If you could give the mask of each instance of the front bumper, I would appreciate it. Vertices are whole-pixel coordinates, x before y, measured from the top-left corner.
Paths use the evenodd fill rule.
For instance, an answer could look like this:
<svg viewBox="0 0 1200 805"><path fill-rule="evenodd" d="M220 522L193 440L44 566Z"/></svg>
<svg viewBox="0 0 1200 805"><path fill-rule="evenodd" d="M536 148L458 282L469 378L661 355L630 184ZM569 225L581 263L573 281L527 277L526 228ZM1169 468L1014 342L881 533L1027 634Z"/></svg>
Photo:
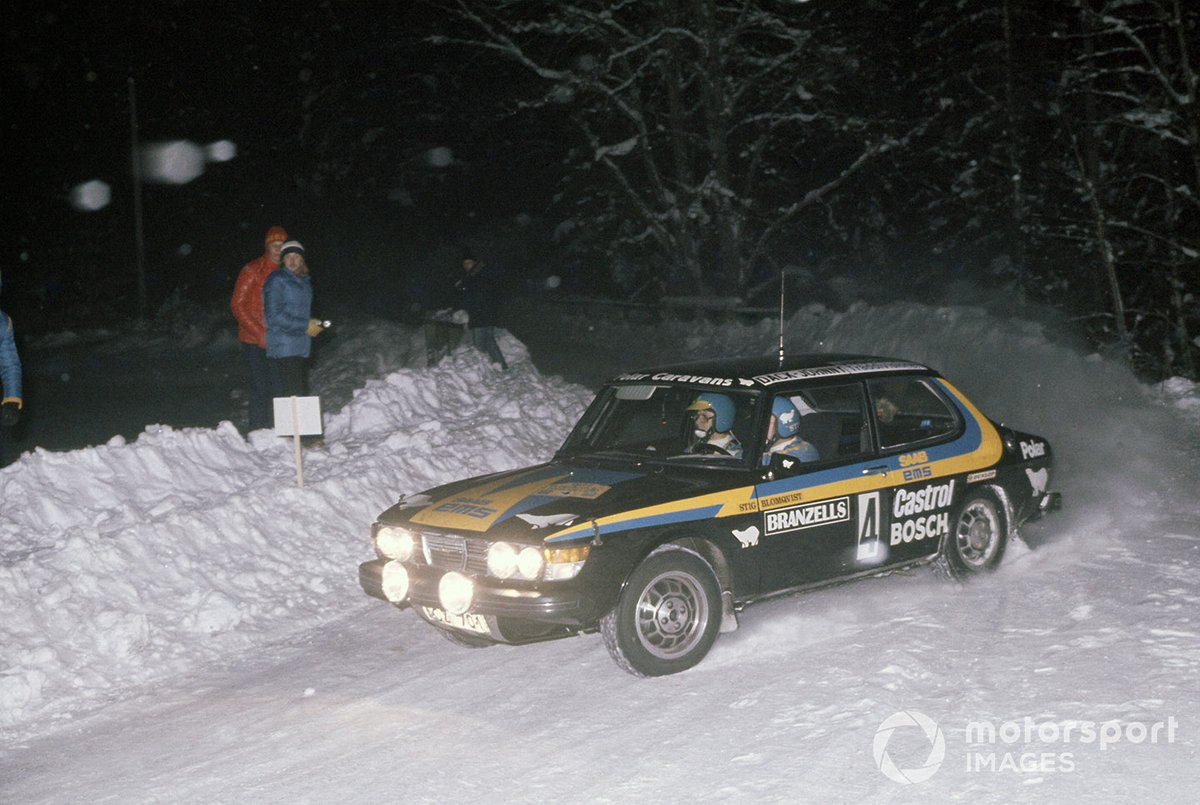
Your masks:
<svg viewBox="0 0 1200 805"><path fill-rule="evenodd" d="M595 601L570 582L555 583L552 590L519 588L502 584L491 578L472 577L475 591L469 613L584 628L594 617ZM409 574L410 588L405 602L411 605L442 608L438 593L438 584L445 572L438 569L410 564L405 566ZM382 572L387 560L377 559L359 565L359 584L368 595L387 601L382 588Z"/></svg>

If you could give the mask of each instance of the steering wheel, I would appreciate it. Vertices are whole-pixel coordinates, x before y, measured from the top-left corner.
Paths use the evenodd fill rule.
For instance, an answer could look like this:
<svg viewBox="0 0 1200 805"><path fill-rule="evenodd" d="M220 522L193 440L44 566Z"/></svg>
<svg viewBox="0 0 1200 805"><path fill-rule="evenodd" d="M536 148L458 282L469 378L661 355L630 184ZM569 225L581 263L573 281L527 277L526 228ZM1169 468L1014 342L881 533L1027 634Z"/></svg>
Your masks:
<svg viewBox="0 0 1200 805"><path fill-rule="evenodd" d="M708 442L704 442L696 447L695 452L699 454L718 454L732 457L732 454L727 450L720 446Z"/></svg>

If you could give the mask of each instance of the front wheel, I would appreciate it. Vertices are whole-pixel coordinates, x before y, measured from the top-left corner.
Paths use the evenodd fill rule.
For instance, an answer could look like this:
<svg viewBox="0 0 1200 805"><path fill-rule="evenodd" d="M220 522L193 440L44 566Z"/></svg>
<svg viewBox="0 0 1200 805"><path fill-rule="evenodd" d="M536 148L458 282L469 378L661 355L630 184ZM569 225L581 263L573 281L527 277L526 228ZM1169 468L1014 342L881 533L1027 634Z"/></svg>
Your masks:
<svg viewBox="0 0 1200 805"><path fill-rule="evenodd" d="M697 664L709 651L717 636L721 615L720 592L716 576L709 564L695 554L681 549L671 549L650 555L633 573L615 608L602 618L600 626L605 645L616 663L630 673L640 676L660 676L680 672Z"/></svg>
<svg viewBox="0 0 1200 805"><path fill-rule="evenodd" d="M945 557L952 573L961 576L992 570L998 565L1002 558L1006 547L1006 526L1000 506L992 495L981 492L968 496L961 505L956 516L952 533L947 536L944 552Z"/></svg>

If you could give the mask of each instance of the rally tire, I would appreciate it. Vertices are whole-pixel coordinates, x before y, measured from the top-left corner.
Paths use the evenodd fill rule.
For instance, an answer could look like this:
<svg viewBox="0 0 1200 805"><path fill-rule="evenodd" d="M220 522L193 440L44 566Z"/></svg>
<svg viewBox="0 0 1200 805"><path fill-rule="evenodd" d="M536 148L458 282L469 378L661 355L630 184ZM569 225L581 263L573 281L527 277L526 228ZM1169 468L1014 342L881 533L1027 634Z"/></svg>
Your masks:
<svg viewBox="0 0 1200 805"><path fill-rule="evenodd" d="M957 579L993 570L999 565L1007 546L1007 526L1003 510L994 495L982 490L968 495L957 509L950 534L946 537L943 548L943 556L948 571Z"/></svg>
<svg viewBox="0 0 1200 805"><path fill-rule="evenodd" d="M615 662L626 671L637 676L661 676L681 672L699 663L711 648L718 634L722 611L719 585L712 567L696 554L680 549L666 549L652 554L637 567L631 575L614 609L602 618L600 625L604 643Z"/></svg>

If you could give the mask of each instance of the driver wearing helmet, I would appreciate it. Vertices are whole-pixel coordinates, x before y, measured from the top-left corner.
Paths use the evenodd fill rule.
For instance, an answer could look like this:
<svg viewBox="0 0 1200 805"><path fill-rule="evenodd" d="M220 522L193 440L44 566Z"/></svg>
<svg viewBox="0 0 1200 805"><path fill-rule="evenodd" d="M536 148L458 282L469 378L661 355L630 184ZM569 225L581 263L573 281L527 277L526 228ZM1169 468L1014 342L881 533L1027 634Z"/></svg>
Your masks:
<svg viewBox="0 0 1200 805"><path fill-rule="evenodd" d="M770 464L772 454L782 454L790 456L801 462L817 461L820 457L817 449L798 434L800 415L791 401L785 396L778 396L773 399L771 416L762 461L763 465Z"/></svg>
<svg viewBox="0 0 1200 805"><path fill-rule="evenodd" d="M733 402L726 394L704 392L700 394L686 409L691 414L694 440L684 452L693 454L708 453L730 456L739 459L743 457L743 449L738 439L731 431L735 418L735 407Z"/></svg>

